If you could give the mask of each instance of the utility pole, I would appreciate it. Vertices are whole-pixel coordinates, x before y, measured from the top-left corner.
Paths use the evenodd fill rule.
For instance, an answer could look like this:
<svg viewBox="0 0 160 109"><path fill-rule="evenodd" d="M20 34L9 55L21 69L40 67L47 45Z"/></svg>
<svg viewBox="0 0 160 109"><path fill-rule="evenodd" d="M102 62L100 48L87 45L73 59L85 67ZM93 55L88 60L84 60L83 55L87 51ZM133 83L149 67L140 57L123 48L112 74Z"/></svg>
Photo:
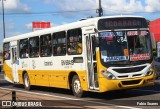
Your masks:
<svg viewBox="0 0 160 109"><path fill-rule="evenodd" d="M4 4L3 0L2 1L2 8L3 20L3 27L4 39L5 37L5 26L4 13Z"/></svg>
<svg viewBox="0 0 160 109"><path fill-rule="evenodd" d="M99 16L100 18L103 14L103 10L101 4L101 0L99 0L99 9L96 10L96 13L99 13Z"/></svg>

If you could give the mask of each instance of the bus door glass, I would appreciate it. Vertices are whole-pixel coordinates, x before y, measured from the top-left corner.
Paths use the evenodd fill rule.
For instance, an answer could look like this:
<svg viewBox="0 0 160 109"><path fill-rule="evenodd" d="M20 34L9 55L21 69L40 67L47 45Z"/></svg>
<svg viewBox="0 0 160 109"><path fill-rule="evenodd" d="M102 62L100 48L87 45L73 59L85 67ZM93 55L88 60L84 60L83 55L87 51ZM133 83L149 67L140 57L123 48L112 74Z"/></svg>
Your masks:
<svg viewBox="0 0 160 109"><path fill-rule="evenodd" d="M97 62L95 56L96 58L96 50L94 46L93 40L94 36L95 35L91 34L87 36L86 37L86 43L87 57L87 66L88 70L87 68L88 76L89 84L89 88L92 89L98 90L99 88L98 84L97 71Z"/></svg>
<svg viewBox="0 0 160 109"><path fill-rule="evenodd" d="M11 56L12 60L11 58L12 62L12 68L13 78L14 82L19 82L18 77L18 64L17 51L17 46L13 46L11 47L12 53L12 58Z"/></svg>

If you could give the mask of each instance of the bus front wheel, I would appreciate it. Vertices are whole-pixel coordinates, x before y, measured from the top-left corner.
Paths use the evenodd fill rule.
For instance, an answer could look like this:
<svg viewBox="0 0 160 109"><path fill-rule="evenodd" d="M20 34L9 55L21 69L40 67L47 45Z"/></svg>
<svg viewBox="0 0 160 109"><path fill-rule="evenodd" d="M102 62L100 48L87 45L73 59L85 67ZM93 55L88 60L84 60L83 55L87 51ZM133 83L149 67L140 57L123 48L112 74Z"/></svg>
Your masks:
<svg viewBox="0 0 160 109"><path fill-rule="evenodd" d="M74 75L72 81L72 89L74 96L78 97L82 97L84 93L84 91L82 89L80 81L78 76L76 75Z"/></svg>
<svg viewBox="0 0 160 109"><path fill-rule="evenodd" d="M23 80L24 84L24 88L27 90L30 90L30 86L31 88L29 77L27 73L25 73L24 76Z"/></svg>

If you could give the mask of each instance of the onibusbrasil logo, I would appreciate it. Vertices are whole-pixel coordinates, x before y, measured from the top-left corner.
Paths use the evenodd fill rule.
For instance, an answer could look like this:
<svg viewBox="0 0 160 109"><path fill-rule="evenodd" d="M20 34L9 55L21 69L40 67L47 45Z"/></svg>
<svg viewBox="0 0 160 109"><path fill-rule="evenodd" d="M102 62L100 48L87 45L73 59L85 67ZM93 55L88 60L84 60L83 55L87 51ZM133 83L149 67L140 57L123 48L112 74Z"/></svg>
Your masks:
<svg viewBox="0 0 160 109"><path fill-rule="evenodd" d="M42 106L42 102L32 101L2 101L2 107L15 107L13 106L20 107L41 107Z"/></svg>

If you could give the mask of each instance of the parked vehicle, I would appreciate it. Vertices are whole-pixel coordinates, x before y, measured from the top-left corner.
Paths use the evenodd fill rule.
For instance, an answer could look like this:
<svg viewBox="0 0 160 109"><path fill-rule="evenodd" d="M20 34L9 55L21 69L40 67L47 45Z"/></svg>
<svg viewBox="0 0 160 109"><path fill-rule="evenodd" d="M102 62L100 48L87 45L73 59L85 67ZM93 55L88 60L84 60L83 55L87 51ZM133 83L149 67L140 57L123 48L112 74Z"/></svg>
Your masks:
<svg viewBox="0 0 160 109"><path fill-rule="evenodd" d="M157 80L160 76L160 57L155 57L154 60L154 67L156 71L156 78Z"/></svg>

